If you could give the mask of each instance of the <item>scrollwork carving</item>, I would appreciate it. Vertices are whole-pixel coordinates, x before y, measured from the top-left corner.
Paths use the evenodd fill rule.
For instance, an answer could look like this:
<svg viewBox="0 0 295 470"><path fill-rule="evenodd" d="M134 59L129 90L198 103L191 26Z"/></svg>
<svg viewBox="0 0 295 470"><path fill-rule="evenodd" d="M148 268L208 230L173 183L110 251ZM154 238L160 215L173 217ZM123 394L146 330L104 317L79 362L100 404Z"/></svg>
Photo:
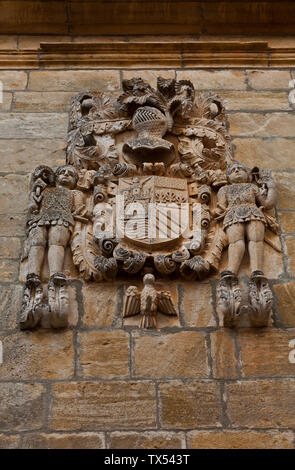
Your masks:
<svg viewBox="0 0 295 470"><path fill-rule="evenodd" d="M118 97L95 91L86 91L78 94L71 102L66 163L55 171L44 165L37 167L32 176L27 219L27 236L23 258L23 263L27 277L21 316L21 328L30 328L46 324L55 328L65 326L69 308L67 280L64 274L72 271L65 268L66 251L70 253L73 263L84 282L110 281L135 277L145 281L142 293L133 286L126 290L124 317L141 312L141 327L152 327L156 325L156 311L176 315L170 293L156 291L154 277L145 277L145 273L155 273L159 278L188 280L196 282L219 272L224 251L228 250L228 265L220 280L217 295L225 326L236 326L246 319L253 326L264 326L270 321L272 296L268 282L263 273L264 242L277 251L281 251L274 209L276 198L275 187L270 172L257 166L251 169L232 159L225 108L220 97L214 93L196 93L190 81L159 78L155 89L139 77L123 81L123 93ZM247 248L250 260L251 277L245 293L240 287L239 270ZM49 268L49 275L42 273L45 263Z"/></svg>
<svg viewBox="0 0 295 470"><path fill-rule="evenodd" d="M155 267L159 273L164 274L170 274L174 272L177 266L175 261L169 256L161 254L159 254L154 257L154 261Z"/></svg>
<svg viewBox="0 0 295 470"><path fill-rule="evenodd" d="M224 271L222 274L221 280L219 281L217 289L217 301L221 311L223 315L223 323L225 327L231 328L237 326L240 318L241 313L242 301L242 294L239 285L237 276L233 274L229 271Z"/></svg>
<svg viewBox="0 0 295 470"><path fill-rule="evenodd" d="M257 271L252 274L249 284L249 299L250 305L249 314L249 318L251 326L256 327L265 327L269 326L271 319L272 308L273 302L273 295L269 285L268 281L261 271Z"/></svg>
<svg viewBox="0 0 295 470"><path fill-rule="evenodd" d="M101 255L97 255L95 258L94 263L96 270L101 273L103 279L107 281L111 281L115 279L118 270L118 266L116 261L115 258L111 257L112 258L107 258Z"/></svg>

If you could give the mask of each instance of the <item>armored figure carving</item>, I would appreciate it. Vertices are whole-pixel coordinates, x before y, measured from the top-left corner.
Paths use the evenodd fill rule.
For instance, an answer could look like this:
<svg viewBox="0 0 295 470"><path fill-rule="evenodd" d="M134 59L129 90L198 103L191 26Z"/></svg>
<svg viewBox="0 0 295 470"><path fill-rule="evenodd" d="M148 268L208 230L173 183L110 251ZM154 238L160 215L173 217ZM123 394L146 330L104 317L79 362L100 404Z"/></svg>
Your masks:
<svg viewBox="0 0 295 470"><path fill-rule="evenodd" d="M66 287L66 277L63 270L65 250L70 240L75 221L78 220L83 223L88 222L82 193L74 189L78 178L78 174L75 168L69 165L65 165L58 168L54 174L50 168L40 167L36 169L32 179L32 183L27 220L28 242L28 270L26 286L27 292L27 300L24 304L22 314L21 324L23 328L34 326L41 320L42 312L40 305L44 300L41 294L42 287L41 282L41 271L45 257L46 249L48 247L48 261L50 276L48 291L49 302L46 308L49 312L48 317L52 316L51 321L53 327L65 326L67 322L67 315L65 306L67 294ZM60 302L63 311L59 322L58 318L59 314L57 306L53 307L56 302L56 298L61 297ZM29 309L28 304L33 304Z"/></svg>
<svg viewBox="0 0 295 470"><path fill-rule="evenodd" d="M265 226L267 224L267 220L263 213L264 210L272 209L276 201L276 193L273 180L269 177L264 179L263 185L260 189L256 183L250 182L252 176L246 166L238 162L234 162L227 168L227 173L229 184L222 187L218 192L218 200L216 214L219 219L223 219L223 227L227 235L229 244L228 251L228 270L237 275L245 250L245 236L248 242L248 248L250 259L251 272L263 271L263 262Z"/></svg>
<svg viewBox="0 0 295 470"><path fill-rule="evenodd" d="M218 192L217 208L215 212L217 220L223 220L223 228L228 238L228 269L221 273L221 279L218 292L220 302L225 310L225 318L229 317L225 307L226 303L230 304L229 298L237 297L235 293L239 289L237 285L237 276L245 251L245 240L247 240L250 260L251 277L248 307L251 311L250 317L254 323L252 303L254 289L256 293L256 316L263 315L264 321L256 320L257 326L267 326L272 303L272 295L263 271L264 242L266 226L275 227L275 220L264 212L274 207L276 200L276 193L273 180L270 176L264 176L258 186L255 180L256 168L252 172L243 164L235 161L227 168L228 185L223 186ZM234 317L239 318L242 306L241 302L235 302L235 308L231 307L230 324L234 326ZM267 312L259 312L259 308L257 308L259 292L263 286L262 297L266 296ZM227 299L223 293L227 290Z"/></svg>
<svg viewBox="0 0 295 470"><path fill-rule="evenodd" d="M34 275L40 278L40 275L45 253L45 249L48 244L48 260L50 275L55 279L64 278L64 275L62 275L65 249L69 241L74 224L74 218L87 223L88 220L82 215L85 208L83 201L83 196L80 191L74 190L78 177L77 172L73 166L63 166L58 168L55 174L56 186L46 186L40 195L40 200L37 204L35 196L36 183L33 185L29 207L27 222L29 238L29 252L28 256L29 276Z"/></svg>
<svg viewBox="0 0 295 470"><path fill-rule="evenodd" d="M27 242L22 268L26 282L20 323L22 328L32 328L38 325L57 328L66 326L70 307L66 273L74 271L66 268L69 254L82 282L111 282L118 279L129 284L135 279L143 282L142 292L133 285L127 287L124 300L123 319L140 313L142 329L156 327L156 312L178 316L169 291L158 292L155 287L157 281L184 280L194 281L197 290L199 280L218 274L227 250L228 258L227 269L222 272L217 291L218 304L224 319L224 326L233 327L239 325L265 326L270 323L272 304L272 293L267 279L263 272L264 242L280 252L280 246L273 208L277 199L274 184L269 172L256 167L251 170L241 163L233 161L224 105L220 97L214 93L196 93L191 81L159 78L155 88L139 77L123 81L123 93L118 97L95 91L80 92L71 102L65 166L60 167L55 171L43 165L35 169L32 179L27 222ZM247 245L251 272L245 289L242 285L241 267ZM48 281L47 290L44 280Z"/></svg>

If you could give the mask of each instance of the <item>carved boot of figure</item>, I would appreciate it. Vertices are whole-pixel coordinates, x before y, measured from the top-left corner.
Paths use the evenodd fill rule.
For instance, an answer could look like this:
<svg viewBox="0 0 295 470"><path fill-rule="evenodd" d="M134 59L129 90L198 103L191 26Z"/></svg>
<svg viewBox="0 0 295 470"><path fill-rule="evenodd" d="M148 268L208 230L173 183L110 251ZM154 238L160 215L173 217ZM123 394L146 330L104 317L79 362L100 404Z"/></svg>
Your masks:
<svg viewBox="0 0 295 470"><path fill-rule="evenodd" d="M271 290L267 279L264 275L262 271L253 271L250 279L249 286L249 302L250 306L249 311L249 319L252 327L265 327L269 325L269 320L270 320L273 302L273 295Z"/></svg>
<svg viewBox="0 0 295 470"><path fill-rule="evenodd" d="M54 328L62 328L68 326L69 302L69 298L67 282L66 277L63 273L57 273L52 275L48 284L48 296L49 314L48 314L50 325Z"/></svg>
<svg viewBox="0 0 295 470"><path fill-rule="evenodd" d="M224 327L228 327L231 328L237 325L241 312L241 307L242 299L241 290L238 284L238 277L230 271L223 271L217 288L217 301L223 315L224 321Z"/></svg>
<svg viewBox="0 0 295 470"><path fill-rule="evenodd" d="M40 278L38 275L32 273L27 275L27 278L24 291L20 319L20 329L30 329L36 327L39 323L42 317L42 312L44 308L43 297L43 290Z"/></svg>

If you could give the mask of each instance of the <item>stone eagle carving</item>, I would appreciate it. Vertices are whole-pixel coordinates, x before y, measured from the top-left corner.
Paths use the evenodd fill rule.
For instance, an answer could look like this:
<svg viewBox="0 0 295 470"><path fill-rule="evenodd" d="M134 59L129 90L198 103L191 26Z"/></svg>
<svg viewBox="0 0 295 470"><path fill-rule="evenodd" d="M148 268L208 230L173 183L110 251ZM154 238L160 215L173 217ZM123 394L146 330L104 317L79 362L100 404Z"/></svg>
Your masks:
<svg viewBox="0 0 295 470"><path fill-rule="evenodd" d="M144 286L141 292L134 286L129 286L125 294L123 310L123 317L127 317L140 314L140 328L157 328L156 315L158 311L166 315L170 315L177 316L177 312L170 294L168 291L157 291L155 287L155 277L151 274L146 274L143 278L143 282Z"/></svg>

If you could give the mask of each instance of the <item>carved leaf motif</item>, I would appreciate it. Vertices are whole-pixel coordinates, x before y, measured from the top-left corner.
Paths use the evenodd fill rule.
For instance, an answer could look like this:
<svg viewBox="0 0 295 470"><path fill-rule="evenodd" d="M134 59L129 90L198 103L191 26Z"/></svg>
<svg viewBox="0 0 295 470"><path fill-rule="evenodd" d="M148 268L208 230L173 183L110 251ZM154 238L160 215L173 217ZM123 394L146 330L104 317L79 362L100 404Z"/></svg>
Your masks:
<svg viewBox="0 0 295 470"><path fill-rule="evenodd" d="M179 136L179 150L182 160L194 163L195 161L205 169L225 168L226 163L230 163L232 159L230 145L230 137L226 128L225 109L219 97L212 93L197 94L192 111L192 115L189 122L175 121L172 133Z"/></svg>
<svg viewBox="0 0 295 470"><path fill-rule="evenodd" d="M47 308L44 304L43 291L42 285L36 286L32 284L27 283L24 292L22 305L20 317L20 329L29 329L33 328L38 325L41 319L43 311ZM37 288L40 291L37 295Z"/></svg>
<svg viewBox="0 0 295 470"><path fill-rule="evenodd" d="M68 326L69 301L69 294L68 290L67 285L57 285L53 282L49 282L48 289L48 299L49 313L48 317L51 325L54 328L60 328Z"/></svg>
<svg viewBox="0 0 295 470"><path fill-rule="evenodd" d="M73 100L71 105L67 151L67 162L78 168L88 168L92 166L98 166L101 160L106 159L117 163L118 157L113 138L114 135L128 129L131 123L130 119L126 119L119 111L119 107L115 98L100 92L86 92L78 94ZM108 154L105 156L106 150ZM112 140L112 145L109 144Z"/></svg>
<svg viewBox="0 0 295 470"><path fill-rule="evenodd" d="M272 292L269 286L267 279L262 277L261 279L252 278L249 283L249 296L250 304L251 308L249 314L250 321L252 326L257 327L264 327L268 325L269 320L273 303L273 297Z"/></svg>
<svg viewBox="0 0 295 470"><path fill-rule="evenodd" d="M73 261L75 265L78 269L84 280L88 281L93 280L99 281L102 279L102 275L96 268L94 264L94 260L98 253L97 249L93 240L93 229L92 224L83 224L80 222L76 222L74 229L73 236L71 242L71 246L73 257Z"/></svg>
<svg viewBox="0 0 295 470"><path fill-rule="evenodd" d="M198 164L204 169L210 169L225 168L225 161L228 160L228 149L225 141L215 132L210 131L203 128L198 134L198 137L189 137L186 135L194 135L189 133L184 132L185 136L180 136L178 148L181 160L192 165ZM189 129L193 132L193 129Z"/></svg>
<svg viewBox="0 0 295 470"><path fill-rule="evenodd" d="M179 144L178 149L183 161L192 165L197 162L202 160L201 158L204 147L204 146L201 141L202 140L197 139L194 141L188 137L182 137L182 135L179 139Z"/></svg>
<svg viewBox="0 0 295 470"><path fill-rule="evenodd" d="M225 127L224 124L219 121L214 120L210 119L200 118L192 118L189 123L185 124L183 123L176 122L173 128L173 134L178 135L185 135L190 136L203 137L207 135L209 136L218 135L222 136L225 140L230 140Z"/></svg>
<svg viewBox="0 0 295 470"><path fill-rule="evenodd" d="M123 80L123 84L122 82L124 92L118 99L121 109L131 115L133 114L137 107L144 105L149 105L154 106L163 111L164 111L162 100L161 101L162 96L157 93L150 85L145 82L140 78L136 78L129 80Z"/></svg>
<svg viewBox="0 0 295 470"><path fill-rule="evenodd" d="M194 100L194 88L192 83L187 80L182 80L178 82L174 79L166 79L158 77L156 90L140 78L136 78L123 81L123 88L124 92L118 99L121 109L132 116L138 107L143 106L150 106L155 107L165 114L169 122L168 129L170 130L172 126L173 116L178 114L180 118L187 118L191 113Z"/></svg>
<svg viewBox="0 0 295 470"><path fill-rule="evenodd" d="M195 104L196 113L195 113L197 117L211 119L219 120L220 122L224 121L225 115L225 108L223 104L222 100L217 94L210 92L205 92L196 95Z"/></svg>
<svg viewBox="0 0 295 470"><path fill-rule="evenodd" d="M221 311L223 315L224 326L230 328L236 326L239 320L242 311L241 306L242 299L241 290L238 284L238 278L235 276L230 274L225 278L220 280L217 287L217 301Z"/></svg>
<svg viewBox="0 0 295 470"><path fill-rule="evenodd" d="M103 92L92 92L93 102L94 100L94 107L92 113L93 119L113 119L117 117L119 113L118 112L118 108L117 103L115 98Z"/></svg>
<svg viewBox="0 0 295 470"><path fill-rule="evenodd" d="M81 123L87 121L93 122L93 120L112 119L118 118L119 114L119 110L115 98L102 92L87 91L78 94L73 98L70 109L70 129L80 127Z"/></svg>
<svg viewBox="0 0 295 470"><path fill-rule="evenodd" d="M126 130L131 126L131 120L129 119L123 119L119 120L99 121L94 122L94 127L93 127L95 134L99 135L104 134L117 134Z"/></svg>
<svg viewBox="0 0 295 470"><path fill-rule="evenodd" d="M90 134L82 136L80 130L74 130L70 136L67 152L67 162L74 165L77 169L86 166L88 169L93 168L97 169L99 165L108 163L115 165L118 161L119 158L113 135L102 135ZM87 145L89 138L92 145Z"/></svg>

